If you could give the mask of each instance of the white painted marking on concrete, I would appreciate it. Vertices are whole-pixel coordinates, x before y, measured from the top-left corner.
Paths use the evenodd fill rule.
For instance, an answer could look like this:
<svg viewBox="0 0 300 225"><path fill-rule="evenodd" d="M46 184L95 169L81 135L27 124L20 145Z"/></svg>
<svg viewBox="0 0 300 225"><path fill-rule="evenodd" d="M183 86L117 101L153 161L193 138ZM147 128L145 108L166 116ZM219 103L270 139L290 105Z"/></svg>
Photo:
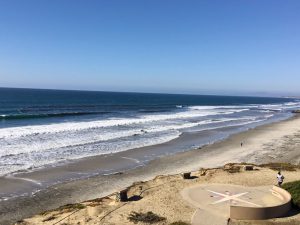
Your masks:
<svg viewBox="0 0 300 225"><path fill-rule="evenodd" d="M260 205L244 200L240 199L239 197L243 196L244 195L248 194L248 192L241 193L233 195L229 195L231 194L229 192L225 192L229 194L224 194L217 192L209 190L207 190L207 191L220 196L223 197L223 198L219 200L212 203L210 204L218 204L224 202L233 200L237 202L241 202L256 206L257 207L261 207Z"/></svg>

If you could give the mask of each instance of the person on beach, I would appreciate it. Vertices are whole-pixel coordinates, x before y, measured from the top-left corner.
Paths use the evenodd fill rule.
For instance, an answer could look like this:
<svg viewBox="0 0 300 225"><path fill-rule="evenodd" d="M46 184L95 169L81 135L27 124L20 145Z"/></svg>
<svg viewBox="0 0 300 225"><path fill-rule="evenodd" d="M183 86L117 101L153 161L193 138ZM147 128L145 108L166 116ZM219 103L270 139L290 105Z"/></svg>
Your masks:
<svg viewBox="0 0 300 225"><path fill-rule="evenodd" d="M284 177L281 173L280 170L277 175L278 186L281 187L282 183L283 183Z"/></svg>
<svg viewBox="0 0 300 225"><path fill-rule="evenodd" d="M241 147L243 146L243 142L240 143Z"/></svg>

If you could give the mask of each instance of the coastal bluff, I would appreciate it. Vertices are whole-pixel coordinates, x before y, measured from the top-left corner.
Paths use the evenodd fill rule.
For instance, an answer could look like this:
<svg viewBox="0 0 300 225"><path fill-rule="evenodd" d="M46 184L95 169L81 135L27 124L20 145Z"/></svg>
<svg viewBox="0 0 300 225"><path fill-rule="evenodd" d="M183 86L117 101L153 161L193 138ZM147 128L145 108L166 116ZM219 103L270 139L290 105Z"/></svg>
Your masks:
<svg viewBox="0 0 300 225"><path fill-rule="evenodd" d="M64 205L57 209L50 210L23 220L16 223L16 225L57 224L71 225L72 224L84 224L88 225L97 224L109 225L120 224L128 225L139 224L147 224L148 219L156 221L154 224L162 225L179 224L194 224L205 225L207 221L214 225L214 220L219 221L224 220L224 215L214 215L215 211L203 211L195 217L193 216L198 208L185 200L181 193L185 189L196 187L194 186L204 187L203 192L207 189L215 187L225 187L224 192L231 196L230 191L234 191L234 195L241 195L236 192L242 191L247 198L247 202L255 202L252 191L246 193L244 190L252 190L257 189L259 194L262 190L269 191L269 187L276 184L276 174L278 170L281 170L285 177L285 183L298 180L300 176L300 166L284 163L277 163L258 165L243 163L230 163L222 167L205 169L201 168L195 171L191 171L191 175L188 179L184 179L181 174L156 176L153 180L136 182L126 188L128 196L128 200L123 202L119 201L116 197L118 193L113 193L102 198L95 199L75 204ZM264 224L277 225L283 224L288 225L300 224L300 215L295 213L286 217L276 218L265 220L258 220L248 221L234 219L226 220L227 224L236 225L260 225ZM225 201L216 196L217 192L207 196L213 201ZM200 222L195 223L192 218L196 219L199 215ZM272 200L272 196L270 194L266 199ZM233 203L241 198L239 196ZM258 200L264 201L264 197ZM241 187L241 190L235 189ZM234 190L230 190L232 186Z"/></svg>

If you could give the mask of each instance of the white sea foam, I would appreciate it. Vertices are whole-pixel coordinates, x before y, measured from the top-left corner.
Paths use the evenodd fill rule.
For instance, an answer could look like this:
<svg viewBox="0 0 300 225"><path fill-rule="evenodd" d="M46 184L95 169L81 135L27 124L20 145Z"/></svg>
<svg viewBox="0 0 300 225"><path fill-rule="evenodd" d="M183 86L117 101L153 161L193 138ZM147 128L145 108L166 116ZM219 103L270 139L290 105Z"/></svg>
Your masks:
<svg viewBox="0 0 300 225"><path fill-rule="evenodd" d="M191 106L187 107L190 109L199 110L206 110L221 109L243 109L248 110L249 106L250 105L242 105L236 106L238 105L227 106L221 105L219 106Z"/></svg>
<svg viewBox="0 0 300 225"><path fill-rule="evenodd" d="M1 159L2 163L0 166L0 174L5 174L13 172L19 170L25 170L29 168L36 168L51 164L59 163L60 161L71 160L97 155L116 153L116 152L125 151L130 149L144 147L167 142L179 137L180 133L179 131L174 130L171 132L165 133L161 133L158 135L153 135L149 138L145 137L142 141L134 140L128 140L116 141L109 143L101 143L90 145L82 146L78 146L78 148L72 148L49 150L41 152L33 152L29 155L25 154L18 155L17 158L13 158L13 163L11 158L7 158Z"/></svg>
<svg viewBox="0 0 300 225"><path fill-rule="evenodd" d="M102 130L97 130L79 131L71 133L47 134L41 134L33 135L33 137L27 136L19 138L7 138L2 141L2 145L1 149L0 156L15 155L23 153L38 152L42 152L46 150L52 149L56 149L66 147L70 147L79 145L83 145L123 138L130 137L136 135L142 135L146 133L157 133L172 130L180 130L189 128L201 125L213 123L219 123L229 121L240 120L240 118L224 118L217 121L209 120L205 120L197 122L165 125L146 126L138 129L129 129L122 131L116 130L112 132L106 131L106 133Z"/></svg>
<svg viewBox="0 0 300 225"><path fill-rule="evenodd" d="M118 126L124 126L134 124L140 124L159 121L168 120L181 119L185 119L197 117L202 117L212 115L230 114L243 111L245 109L235 110L217 110L219 109L211 110L205 107L201 110L196 111L192 110L182 112L165 114L161 114L147 115L137 118L112 118L104 120L91 121L87 122L68 122L53 124L44 125L24 126L20 127L4 128L0 129L0 138L9 137L15 137L35 134L46 133L55 133L67 131L76 131L84 129L89 129L109 127Z"/></svg>
<svg viewBox="0 0 300 225"><path fill-rule="evenodd" d="M286 102L288 103L276 104L267 104L257 105L256 107L260 109L271 110L279 111L286 110L287 110L300 107L300 102Z"/></svg>
<svg viewBox="0 0 300 225"><path fill-rule="evenodd" d="M40 186L42 185L41 182L38 181L33 179L20 177L16 177L11 174L9 175L7 175L6 178L18 180L23 180L37 185Z"/></svg>
<svg viewBox="0 0 300 225"><path fill-rule="evenodd" d="M112 118L90 121L66 122L53 124L25 126L6 128L0 129L1 148L0 155L0 174L4 174L22 169L34 168L57 163L61 161L77 159L84 157L118 152L141 147L164 143L179 137L182 132L190 129L195 130L207 130L225 127L236 126L241 126L265 120L274 115L273 108L286 108L298 106L296 104L289 104L228 106L200 106L178 107L177 112L148 114L140 115L133 118Z"/></svg>

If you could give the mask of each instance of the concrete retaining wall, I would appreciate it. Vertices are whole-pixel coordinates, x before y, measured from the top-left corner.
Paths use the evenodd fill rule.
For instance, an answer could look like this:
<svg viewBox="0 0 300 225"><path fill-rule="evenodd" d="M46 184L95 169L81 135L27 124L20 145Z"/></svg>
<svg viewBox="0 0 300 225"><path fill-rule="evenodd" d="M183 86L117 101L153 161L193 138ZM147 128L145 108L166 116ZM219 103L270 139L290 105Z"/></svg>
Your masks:
<svg viewBox="0 0 300 225"><path fill-rule="evenodd" d="M260 220L273 218L280 217L286 215L291 208L291 197L290 193L289 193L283 189L276 186L273 186L272 191L272 193L282 200L283 202L282 204L274 206L268 207L252 207L234 206L230 206L230 218L234 219L247 220Z"/></svg>

